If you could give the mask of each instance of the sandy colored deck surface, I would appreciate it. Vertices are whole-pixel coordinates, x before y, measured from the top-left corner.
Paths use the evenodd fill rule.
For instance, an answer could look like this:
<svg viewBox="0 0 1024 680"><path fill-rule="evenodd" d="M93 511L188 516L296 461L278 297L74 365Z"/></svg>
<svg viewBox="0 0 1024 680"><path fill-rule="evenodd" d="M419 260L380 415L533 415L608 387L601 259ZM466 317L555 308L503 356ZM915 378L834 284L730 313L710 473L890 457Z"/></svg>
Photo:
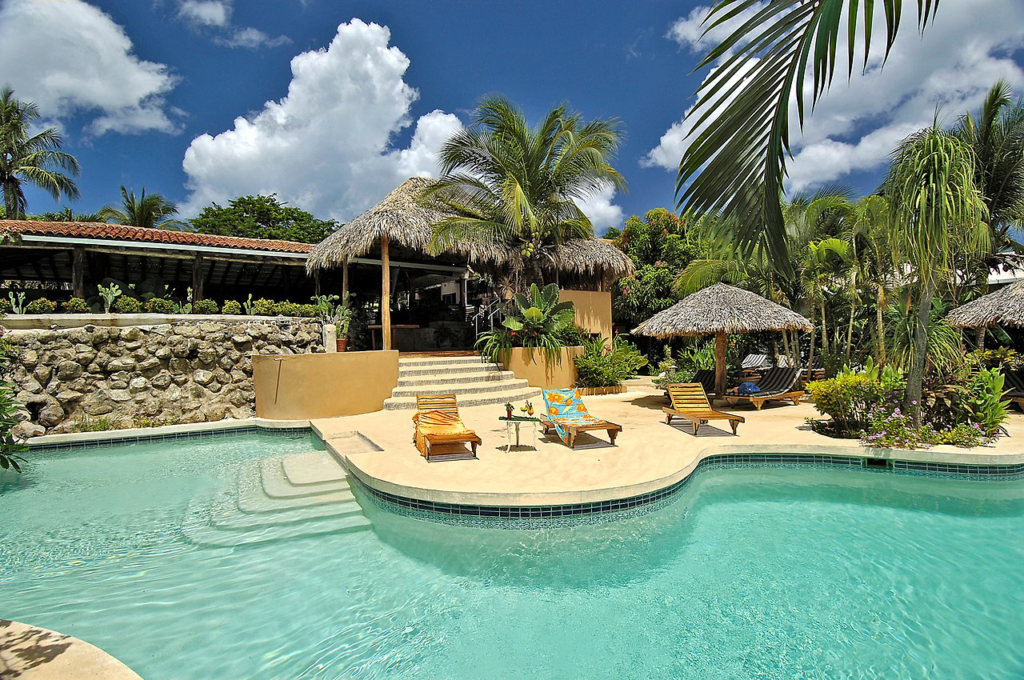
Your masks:
<svg viewBox="0 0 1024 680"><path fill-rule="evenodd" d="M0 620L0 678L17 678L27 680L142 680L139 676L122 663L90 644L69 636L14 621Z"/></svg>
<svg viewBox="0 0 1024 680"><path fill-rule="evenodd" d="M992 446L971 451L949 447L910 452L893 452L861 448L856 441L834 440L812 432L804 423L806 417L819 417L810 403L793 406L774 401L759 412L749 408L720 408L747 418L734 437L723 420L702 427L698 437L692 436L689 422L677 420L666 426L661 409L668 401L650 388L638 386L623 394L585 398L592 415L623 425L615 447L610 446L604 433L581 434L573 451L552 436L538 436L537 449L521 448L506 452L505 426L496 419L504 412L498 405L462 409L463 422L483 438L478 460L457 459L426 462L412 446L412 411L384 411L364 415L312 421L314 427L350 471L371 487L401 496L440 502L491 505L535 505L566 504L623 498L667 487L690 473L702 457L716 453L827 453L949 463L1002 464L1024 463L1024 414L1014 411L1008 423L1009 436ZM355 430L384 450L368 451L366 446L350 446ZM530 425L523 424L523 444L530 444Z"/></svg>

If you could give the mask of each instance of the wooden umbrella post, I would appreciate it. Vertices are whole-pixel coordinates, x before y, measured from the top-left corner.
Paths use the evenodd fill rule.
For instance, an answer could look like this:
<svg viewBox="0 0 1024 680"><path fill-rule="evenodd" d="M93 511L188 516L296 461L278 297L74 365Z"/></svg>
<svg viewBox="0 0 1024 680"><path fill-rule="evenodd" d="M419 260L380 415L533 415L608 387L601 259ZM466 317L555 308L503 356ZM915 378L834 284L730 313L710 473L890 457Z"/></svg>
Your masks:
<svg viewBox="0 0 1024 680"><path fill-rule="evenodd" d="M720 399L725 394L726 386L726 349L727 335L723 332L716 334L715 359L715 379L716 393Z"/></svg>
<svg viewBox="0 0 1024 680"><path fill-rule="evenodd" d="M381 241L382 281L381 316L382 322L382 341L383 349L386 351L391 349L391 314L390 310L391 292L391 282L389 260L389 244L387 234L382 234Z"/></svg>

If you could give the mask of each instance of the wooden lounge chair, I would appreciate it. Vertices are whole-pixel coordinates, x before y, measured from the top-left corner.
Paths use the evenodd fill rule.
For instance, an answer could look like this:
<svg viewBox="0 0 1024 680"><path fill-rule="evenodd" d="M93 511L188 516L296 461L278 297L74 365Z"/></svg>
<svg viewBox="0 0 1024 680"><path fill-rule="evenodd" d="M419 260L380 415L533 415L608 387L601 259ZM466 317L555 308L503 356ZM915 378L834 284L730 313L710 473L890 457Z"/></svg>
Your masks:
<svg viewBox="0 0 1024 680"><path fill-rule="evenodd" d="M577 389L567 389L563 390L543 390L546 412L539 415L544 434L548 434L552 428L562 441L573 449L579 432L607 430L610 442L614 446L617 434L623 430L622 426L614 423L596 418L590 415Z"/></svg>
<svg viewBox="0 0 1024 680"><path fill-rule="evenodd" d="M737 432L738 424L746 421L742 416L727 413L713 409L710 404L706 393L701 383L687 383L685 384L669 384L668 389L672 406L663 408L666 418L666 423L670 425L673 417L683 418L690 421L693 427L693 433L695 437L701 425L712 420L728 420L734 436Z"/></svg>
<svg viewBox="0 0 1024 680"><path fill-rule="evenodd" d="M715 375L715 369L701 369L696 371L692 379L691 383L699 383L703 388L706 395L710 397L716 396Z"/></svg>
<svg viewBox="0 0 1024 680"><path fill-rule="evenodd" d="M765 373L758 385L760 391L755 393L743 395L733 394L725 394L725 398L732 407L742 403L752 403L758 411L766 401L779 400L790 400L795 406L804 395L804 390L795 389L800 372L799 368L772 368Z"/></svg>
<svg viewBox="0 0 1024 680"><path fill-rule="evenodd" d="M415 423L414 442L421 454L429 462L432 455L436 455L433 448L437 445L470 444L472 451L472 457L477 458L477 446L483 442L475 432L467 429L460 418L455 394L438 394L434 395L417 395L417 412L412 416Z"/></svg>
<svg viewBox="0 0 1024 680"><path fill-rule="evenodd" d="M1004 371L1005 379L1004 389L1008 390L1004 397L1017 405L1024 412L1024 370L1008 370Z"/></svg>

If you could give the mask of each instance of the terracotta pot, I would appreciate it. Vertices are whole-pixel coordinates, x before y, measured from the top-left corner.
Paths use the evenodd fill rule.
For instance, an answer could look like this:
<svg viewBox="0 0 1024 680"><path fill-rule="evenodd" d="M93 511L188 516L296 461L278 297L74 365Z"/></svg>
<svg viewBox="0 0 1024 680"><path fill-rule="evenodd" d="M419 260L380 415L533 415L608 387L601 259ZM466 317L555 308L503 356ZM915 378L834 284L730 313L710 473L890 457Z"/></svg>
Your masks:
<svg viewBox="0 0 1024 680"><path fill-rule="evenodd" d="M343 338L337 338L336 341L337 352L345 352L347 348L347 338L341 339Z"/></svg>

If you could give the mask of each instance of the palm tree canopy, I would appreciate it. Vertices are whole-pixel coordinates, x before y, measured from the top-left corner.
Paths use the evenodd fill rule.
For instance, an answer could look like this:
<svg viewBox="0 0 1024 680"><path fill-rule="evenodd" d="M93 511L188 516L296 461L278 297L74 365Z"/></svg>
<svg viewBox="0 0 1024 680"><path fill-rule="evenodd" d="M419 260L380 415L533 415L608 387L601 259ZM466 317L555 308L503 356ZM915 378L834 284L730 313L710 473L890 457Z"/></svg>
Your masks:
<svg viewBox="0 0 1024 680"><path fill-rule="evenodd" d="M556 247L568 240L593 237L593 225L576 203L610 185L623 190L626 182L610 163L623 137L616 120L584 121L564 103L550 112L538 127L530 128L523 113L505 98L488 96L480 102L473 125L454 134L443 146L440 155L442 178L425 192L425 199L450 215L435 224L429 248L438 253L472 242L500 245L514 253L522 269L528 267L538 274Z"/></svg>
<svg viewBox="0 0 1024 680"><path fill-rule="evenodd" d="M830 86L838 60L836 53L841 32L847 32L849 77L853 70L861 25L864 65L868 63L876 4L884 11L886 56L895 40L902 16L902 0L857 1L839 0L771 0L718 0L705 21L707 33L750 11L754 15L705 56L698 68L708 67L720 59L724 60L698 89L698 101L690 115L696 118L692 140L682 157L676 183L679 209L721 215L734 227L738 244L746 254L762 241L776 267L789 272L792 268L784 247L786 221L776 198L782 194L786 157L790 152L790 98L796 98L799 123L803 125L808 98L813 105ZM931 21L939 0L917 0L918 26L921 31ZM814 86L805 89L805 78L810 74Z"/></svg>
<svg viewBox="0 0 1024 680"><path fill-rule="evenodd" d="M122 184L121 188L122 202L121 207L108 205L100 209L97 215L105 221L126 225L149 228L173 228L180 229L187 226L184 222L170 218L178 213L177 207L159 194L147 194L144 186L138 199L133 189L130 193Z"/></svg>
<svg viewBox="0 0 1024 680"><path fill-rule="evenodd" d="M41 117L38 108L34 103L17 101L11 88L5 87L0 90L0 183L2 187L5 212L9 220L23 217L27 206L23 185L27 183L44 190L57 201L64 197L75 199L80 195L77 186L67 173L75 177L81 170L75 157L60 150L63 140L55 128L48 128L30 137L27 130Z"/></svg>

